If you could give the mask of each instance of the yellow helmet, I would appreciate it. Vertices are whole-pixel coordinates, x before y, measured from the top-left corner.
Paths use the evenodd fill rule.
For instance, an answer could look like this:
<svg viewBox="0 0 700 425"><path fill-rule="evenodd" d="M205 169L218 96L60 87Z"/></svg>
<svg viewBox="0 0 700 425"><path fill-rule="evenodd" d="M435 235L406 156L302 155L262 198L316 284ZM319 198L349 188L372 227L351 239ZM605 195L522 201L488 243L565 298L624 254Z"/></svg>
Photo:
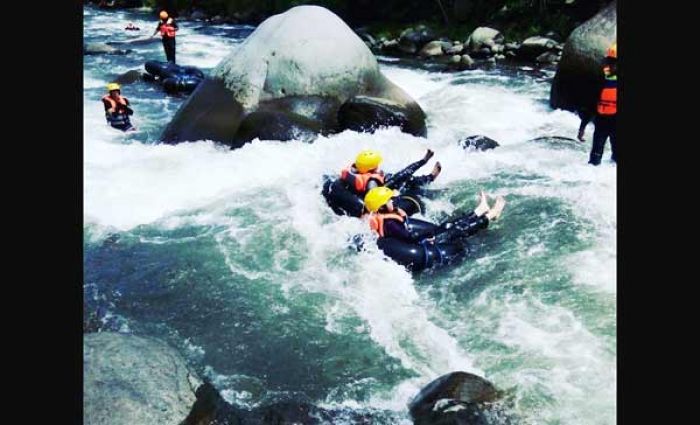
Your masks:
<svg viewBox="0 0 700 425"><path fill-rule="evenodd" d="M161 11L159 15L160 17L160 19L167 19L169 15L168 14L164 9L163 11Z"/></svg>
<svg viewBox="0 0 700 425"><path fill-rule="evenodd" d="M617 46L616 42L614 43L613 43L607 51L606 57L617 59Z"/></svg>
<svg viewBox="0 0 700 425"><path fill-rule="evenodd" d="M364 173L370 170L377 168L382 161L382 158L378 151L370 150L362 150L357 156L355 160L355 166L360 173Z"/></svg>
<svg viewBox="0 0 700 425"><path fill-rule="evenodd" d="M394 195L394 193L392 189L385 187L377 187L370 190L365 196L364 201L365 206L369 211L374 212L378 211L381 207L387 203Z"/></svg>
<svg viewBox="0 0 700 425"><path fill-rule="evenodd" d="M110 92L114 90L120 90L120 85L116 83L109 83L107 86L107 90Z"/></svg>

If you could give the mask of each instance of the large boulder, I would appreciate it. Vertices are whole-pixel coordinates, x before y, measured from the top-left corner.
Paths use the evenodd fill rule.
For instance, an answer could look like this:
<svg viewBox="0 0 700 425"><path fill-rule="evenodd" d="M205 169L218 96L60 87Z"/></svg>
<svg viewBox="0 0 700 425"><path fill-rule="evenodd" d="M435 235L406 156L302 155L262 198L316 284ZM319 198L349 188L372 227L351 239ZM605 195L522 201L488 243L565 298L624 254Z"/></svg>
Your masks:
<svg viewBox="0 0 700 425"><path fill-rule="evenodd" d="M605 55L607 50L616 39L617 34L616 21L616 2L614 1L592 18L584 23L573 31L567 40L551 86L550 97L550 104L552 108L559 108L571 111L586 110L592 112L595 108L603 78L602 68Z"/></svg>
<svg viewBox="0 0 700 425"><path fill-rule="evenodd" d="M83 398L83 424L88 425L100 425L179 424L187 417L195 401L195 391L200 384L199 380L187 367L184 361L177 351L161 341L131 335L107 332L85 334L83 338L84 375Z"/></svg>
<svg viewBox="0 0 700 425"><path fill-rule="evenodd" d="M504 414L496 403L504 394L484 378L465 372L452 372L436 379L424 387L411 401L408 406L415 425L469 425L505 424L510 423L508 416Z"/></svg>
<svg viewBox="0 0 700 425"><path fill-rule="evenodd" d="M161 136L161 140L170 143L208 139L223 143L235 148L241 146L252 138L269 139L270 132L265 129L266 120L257 119L248 122L244 135L239 134L243 123L250 114L263 111L275 117L274 140L288 140L296 137L300 129L331 133L345 130L339 125L338 111L345 102L358 96L367 96L391 105L389 116L398 108L412 124L404 128L417 129L412 134L425 135L425 114L417 103L405 92L381 74L375 57L362 40L337 16L325 8L314 6L298 6L266 20L238 47L219 64L180 108ZM288 131L284 131L284 121L289 123Z"/></svg>

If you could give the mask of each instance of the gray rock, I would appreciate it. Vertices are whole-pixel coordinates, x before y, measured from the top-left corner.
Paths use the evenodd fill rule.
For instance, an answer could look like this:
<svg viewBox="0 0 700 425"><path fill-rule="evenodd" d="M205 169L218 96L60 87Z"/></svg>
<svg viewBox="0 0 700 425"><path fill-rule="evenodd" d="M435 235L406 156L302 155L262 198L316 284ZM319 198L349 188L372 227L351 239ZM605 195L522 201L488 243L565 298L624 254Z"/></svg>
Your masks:
<svg viewBox="0 0 700 425"><path fill-rule="evenodd" d="M416 45L416 44L409 40L405 39L400 39L398 43L398 49L402 52L408 54L414 54L416 53L418 49Z"/></svg>
<svg viewBox="0 0 700 425"><path fill-rule="evenodd" d="M338 122L340 128L353 130L360 132L373 132L378 128L386 126L398 126L404 132L418 136L426 136L427 131L424 125L416 125L416 121L410 117L402 106L394 102L384 99L365 96L355 96L344 103L338 110Z"/></svg>
<svg viewBox="0 0 700 425"><path fill-rule="evenodd" d="M439 41L432 41L428 43L420 50L419 55L422 57L432 57L439 56L443 55L443 42Z"/></svg>
<svg viewBox="0 0 700 425"><path fill-rule="evenodd" d="M472 67L473 66L475 62L474 61L468 54L465 54L461 56L461 63L466 66L468 67Z"/></svg>
<svg viewBox="0 0 700 425"><path fill-rule="evenodd" d="M458 143L463 149L473 149L483 151L491 149L495 149L496 147L501 146L496 141L486 136L478 135L473 135L460 140Z"/></svg>
<svg viewBox="0 0 700 425"><path fill-rule="evenodd" d="M461 56L457 54L456 54L452 56L451 56L449 60L450 63L453 64L459 64L461 60Z"/></svg>
<svg viewBox="0 0 700 425"><path fill-rule="evenodd" d="M123 85L130 84L139 81L143 80L146 74L145 72L138 70L131 70L118 76L111 81Z"/></svg>
<svg viewBox="0 0 700 425"><path fill-rule="evenodd" d="M327 133L344 130L338 124L338 111L341 105L353 97L364 96L378 99L399 109L412 124L401 127L414 129L414 134L425 134L425 114L418 104L405 92L381 74L375 57L359 37L339 18L327 9L316 6L298 6L266 20L212 71L211 76L203 81L180 108L161 136L161 140L170 143L208 139L227 144L234 148L240 147L251 137L261 138L270 133L263 128L265 121L258 118L248 122L244 136L237 134L247 116L257 111L264 111L275 116L275 140L285 140L298 134L300 128ZM285 123L289 124L289 134L283 136L279 130Z"/></svg>
<svg viewBox="0 0 700 425"><path fill-rule="evenodd" d="M109 45L105 43L96 42L94 43L87 43L83 45L83 55L97 55L101 54L112 55L121 55L128 54L129 50L118 49Z"/></svg>
<svg viewBox="0 0 700 425"><path fill-rule="evenodd" d="M416 46L422 46L427 43L436 38L434 31L424 25L420 25L415 28L408 28L400 34L400 41L405 41L410 43Z"/></svg>
<svg viewBox="0 0 700 425"><path fill-rule="evenodd" d="M506 59L506 56L502 54L499 54L495 56L495 59L498 60L502 60Z"/></svg>
<svg viewBox="0 0 700 425"><path fill-rule="evenodd" d="M397 39L393 39L391 40L387 40L382 43L381 48L389 50L396 49L399 47L399 43Z"/></svg>
<svg viewBox="0 0 700 425"><path fill-rule="evenodd" d="M549 64L553 63L558 60L558 56L554 53L550 52L544 52L536 58L535 62L542 64Z"/></svg>
<svg viewBox="0 0 700 425"><path fill-rule="evenodd" d="M469 38L468 43L471 54L478 51L485 47L491 48L497 44L502 44L504 40L504 36L497 30L487 27L479 27L473 31Z"/></svg>
<svg viewBox="0 0 700 425"><path fill-rule="evenodd" d="M517 52L519 57L525 60L531 60L540 56L544 53L556 50L557 42L548 38L538 36L534 36L524 40Z"/></svg>
<svg viewBox="0 0 700 425"><path fill-rule="evenodd" d="M445 53L450 55L454 55L459 54L463 51L464 47L462 44L456 44L446 50Z"/></svg>
<svg viewBox="0 0 700 425"><path fill-rule="evenodd" d="M84 375L83 398L83 423L87 425L115 425L178 424L186 418L195 401L195 390L202 383L187 367L184 360L173 348L158 340L130 335L107 332L86 334L83 338L83 365Z"/></svg>
<svg viewBox="0 0 700 425"><path fill-rule="evenodd" d="M493 405L502 395L490 382L478 376L464 372L455 372L441 376L428 384L411 401L408 406L415 425L455 425L462 424L477 425L492 423L489 419L489 411ZM499 424L509 423L498 421Z"/></svg>

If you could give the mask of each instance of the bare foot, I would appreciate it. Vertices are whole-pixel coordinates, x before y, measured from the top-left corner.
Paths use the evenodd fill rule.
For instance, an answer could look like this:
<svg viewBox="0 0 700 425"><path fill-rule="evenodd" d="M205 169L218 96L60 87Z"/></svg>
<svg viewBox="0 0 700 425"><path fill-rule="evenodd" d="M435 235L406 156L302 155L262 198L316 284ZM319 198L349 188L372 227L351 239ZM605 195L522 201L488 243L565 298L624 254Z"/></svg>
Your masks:
<svg viewBox="0 0 700 425"><path fill-rule="evenodd" d="M441 165L439 161L434 165L434 167L431 173L433 181L436 177L437 178L441 171Z"/></svg>
<svg viewBox="0 0 700 425"><path fill-rule="evenodd" d="M486 215L489 220L493 221L498 219L502 213L505 206L506 202L503 196L498 196L492 208L488 211Z"/></svg>
<svg viewBox="0 0 700 425"><path fill-rule="evenodd" d="M482 189L482 191L480 191L480 201L479 205L475 208L474 212L477 216L481 216L485 214L489 211L489 207L487 202L487 198L485 193Z"/></svg>

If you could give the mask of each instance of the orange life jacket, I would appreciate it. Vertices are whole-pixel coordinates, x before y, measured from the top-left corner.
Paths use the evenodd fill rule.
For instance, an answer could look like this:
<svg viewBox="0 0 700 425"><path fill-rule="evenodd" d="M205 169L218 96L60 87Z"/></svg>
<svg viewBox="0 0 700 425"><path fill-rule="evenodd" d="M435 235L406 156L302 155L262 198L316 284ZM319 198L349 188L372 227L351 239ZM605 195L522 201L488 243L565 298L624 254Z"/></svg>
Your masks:
<svg viewBox="0 0 700 425"><path fill-rule="evenodd" d="M384 184L384 175L381 171L373 173L372 172L364 173L359 173L353 168L354 164L341 170L341 174L340 176L341 180L348 182L359 194L364 194L366 191L368 182L373 179L379 182L380 186Z"/></svg>
<svg viewBox="0 0 700 425"><path fill-rule="evenodd" d="M387 219L395 219L403 223L405 221L406 213L402 210L400 208L396 208L396 213L374 213L369 216L369 224L371 229L375 232L381 237L384 237L384 221Z"/></svg>
<svg viewBox="0 0 700 425"><path fill-rule="evenodd" d="M604 88L602 89L599 101L598 100L597 111L599 115L615 115L617 111L617 80L615 75L611 77L606 77Z"/></svg>
<svg viewBox="0 0 700 425"><path fill-rule="evenodd" d="M125 98L120 95L118 95L118 102L113 99L110 95L105 95L102 99L103 101L106 100L110 103L111 107L110 109L113 109L115 113L116 112L120 112L117 107L118 107L118 104L125 106L127 106L127 102Z"/></svg>
<svg viewBox="0 0 700 425"><path fill-rule="evenodd" d="M176 34L176 30L174 26L171 25L173 21L172 22L172 18L168 18L168 19L165 23L161 23L160 30L161 35L165 37L174 38Z"/></svg>

